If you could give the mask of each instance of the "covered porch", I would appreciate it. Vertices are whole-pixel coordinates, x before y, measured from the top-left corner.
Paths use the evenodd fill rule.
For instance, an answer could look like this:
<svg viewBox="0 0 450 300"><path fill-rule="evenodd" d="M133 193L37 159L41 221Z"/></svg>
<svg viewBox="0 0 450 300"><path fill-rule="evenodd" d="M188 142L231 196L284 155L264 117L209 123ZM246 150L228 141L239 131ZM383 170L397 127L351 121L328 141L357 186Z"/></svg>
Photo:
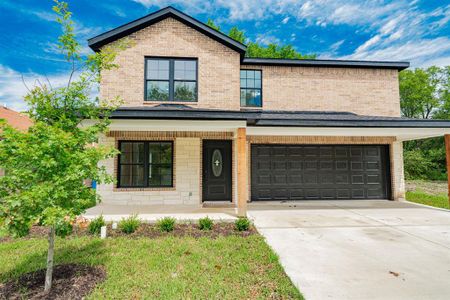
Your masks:
<svg viewBox="0 0 450 300"><path fill-rule="evenodd" d="M86 216L91 217L103 212L110 214L112 218L118 218L138 212L150 219L168 215L186 219L185 213L190 214L194 219L204 215L227 219L247 215L247 202L258 203L252 195L252 150L254 145L292 145L315 146L319 148L349 145L359 147L374 145L384 146L388 148L387 161L380 160L387 175L385 188L389 190L384 200L405 200L405 188L403 166L403 142L413 140L446 135L447 159L450 154L450 122L396 118L360 116L347 113L293 112L265 112L201 110L184 110L160 108L126 108L114 113L109 133L100 139L101 144L113 146L119 148L122 142L152 143L156 141L171 142L173 146L172 171L172 185L163 187L144 186L134 187L120 185L120 157L104 161L103 166L116 177L118 182L111 184L98 186L98 192L104 201L99 205L89 210ZM209 149L205 146L212 141L229 143L230 150L221 154L220 159L213 158L206 153ZM214 181L216 185L211 184L214 163L220 170L218 177L223 176L222 171L229 175L229 181ZM229 183L229 192L223 192L223 197L211 197L211 192L219 195L228 188L224 185ZM295 201L312 200L305 195ZM320 179L315 184L321 194ZM370 199L370 195L365 194L364 199ZM230 166L228 172L226 166L227 162ZM317 200L325 200L318 196ZM274 199L279 202L284 200Z"/></svg>

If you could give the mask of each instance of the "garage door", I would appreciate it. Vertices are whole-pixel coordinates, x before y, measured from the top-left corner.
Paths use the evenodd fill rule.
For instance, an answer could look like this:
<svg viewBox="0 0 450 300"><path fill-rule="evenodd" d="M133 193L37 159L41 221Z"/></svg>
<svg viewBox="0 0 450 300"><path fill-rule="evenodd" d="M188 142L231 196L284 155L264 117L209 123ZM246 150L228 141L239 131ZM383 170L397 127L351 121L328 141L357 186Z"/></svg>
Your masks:
<svg viewBox="0 0 450 300"><path fill-rule="evenodd" d="M251 145L251 200L292 200L337 199L389 199L389 173L388 147L383 145Z"/></svg>

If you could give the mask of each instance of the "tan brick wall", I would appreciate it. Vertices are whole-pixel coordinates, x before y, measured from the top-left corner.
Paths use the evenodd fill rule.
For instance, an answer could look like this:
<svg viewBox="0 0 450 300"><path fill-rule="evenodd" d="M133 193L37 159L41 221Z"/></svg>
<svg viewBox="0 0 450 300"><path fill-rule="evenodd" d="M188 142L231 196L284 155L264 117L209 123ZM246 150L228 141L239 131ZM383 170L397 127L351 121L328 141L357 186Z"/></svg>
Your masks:
<svg viewBox="0 0 450 300"><path fill-rule="evenodd" d="M117 184L99 184L97 188L98 194L102 197L102 201L106 203L126 205L177 204L187 204L200 205L202 202L202 141L205 139L215 139L228 140L233 139L234 132L194 132L168 131L164 132L150 131L110 131L106 136L100 138L99 143L105 145L113 146L117 148L119 140L166 140L174 142L174 158L173 165L174 177L173 175L174 186L167 188L117 188ZM109 174L113 174L117 179L117 157L114 158L103 161L101 165L105 166ZM232 147L232 172L235 170L236 164L234 157L234 141ZM232 193L234 202L235 178L233 175L232 180Z"/></svg>
<svg viewBox="0 0 450 300"><path fill-rule="evenodd" d="M240 57L237 52L172 18L168 18L128 36L131 47L119 53L116 59L119 68L103 72L100 91L102 99L109 99L119 96L124 100L124 106L131 106L154 105L156 102L144 102L144 56L182 57L198 58L198 103L189 105L208 108L239 109L240 79L239 80Z"/></svg>
<svg viewBox="0 0 450 300"><path fill-rule="evenodd" d="M187 103L198 108L214 108L236 110L240 109L240 87L239 72L240 68L251 69L263 69L263 110L305 110L328 111L348 111L364 115L399 116L400 112L397 70L379 69L307 67L265 66L240 66L240 58L238 53L174 19L168 18L132 34L127 37L130 41L130 47L119 53L116 61L120 68L102 72L101 93L102 99L111 99L119 95L124 101L124 106L158 105L158 102L144 102L144 56L185 57L198 58L198 103Z"/></svg>
<svg viewBox="0 0 450 300"><path fill-rule="evenodd" d="M202 177L202 140L207 139L233 139L232 152L232 188L233 202L236 203L236 194L237 158L235 137L232 132L146 132L132 131L128 132L112 131L105 137L100 138L100 144L117 146L119 140L174 140L174 188L152 188L136 189L116 188L114 184L99 184L97 190L104 203L138 205L163 204L192 204L201 205ZM251 144L271 143L284 144L385 144L390 146L391 184L393 200L402 200L405 196L405 190L403 166L402 143L397 141L392 137L368 137L284 136L247 136L248 194L250 200L251 186L251 159ZM103 161L101 165L105 166L109 174L117 175L117 158Z"/></svg>
<svg viewBox="0 0 450 300"><path fill-rule="evenodd" d="M400 141L394 142L390 145L391 164L392 188L392 195L394 200L405 200L405 183L404 176L403 153L403 143Z"/></svg>
<svg viewBox="0 0 450 300"><path fill-rule="evenodd" d="M263 86L263 110L283 110L344 111L364 115L393 116L400 116L400 102L399 97L398 70L382 69L342 68L314 67L254 66L242 66L242 68L262 70Z"/></svg>

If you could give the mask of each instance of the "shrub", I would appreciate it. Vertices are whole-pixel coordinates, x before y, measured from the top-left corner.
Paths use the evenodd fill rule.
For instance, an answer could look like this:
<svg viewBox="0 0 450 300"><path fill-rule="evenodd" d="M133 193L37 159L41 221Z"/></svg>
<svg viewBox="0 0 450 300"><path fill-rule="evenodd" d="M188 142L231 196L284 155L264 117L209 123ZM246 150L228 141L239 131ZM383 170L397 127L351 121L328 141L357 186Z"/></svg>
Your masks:
<svg viewBox="0 0 450 300"><path fill-rule="evenodd" d="M199 226L200 230L211 230L213 226L213 220L208 217L203 218L199 219Z"/></svg>
<svg viewBox="0 0 450 300"><path fill-rule="evenodd" d="M249 219L245 217L241 218L238 218L235 222L235 224L236 230L241 231L247 231L249 229L250 225L251 224Z"/></svg>
<svg viewBox="0 0 450 300"><path fill-rule="evenodd" d="M125 219L123 219L119 222L118 226L121 231L128 234L135 232L138 227L140 226L141 222L137 217L137 215L133 215Z"/></svg>
<svg viewBox="0 0 450 300"><path fill-rule="evenodd" d="M101 228L101 227L106 225L105 221L102 215L99 216L99 217L92 219L88 226L88 232L91 234L96 235L100 234Z"/></svg>
<svg viewBox="0 0 450 300"><path fill-rule="evenodd" d="M168 232L173 231L176 220L177 219L169 217L165 217L159 220L158 220L156 224L159 229L164 232Z"/></svg>
<svg viewBox="0 0 450 300"><path fill-rule="evenodd" d="M65 237L71 234L73 230L73 225L68 221L57 221L55 225L55 234L60 237Z"/></svg>

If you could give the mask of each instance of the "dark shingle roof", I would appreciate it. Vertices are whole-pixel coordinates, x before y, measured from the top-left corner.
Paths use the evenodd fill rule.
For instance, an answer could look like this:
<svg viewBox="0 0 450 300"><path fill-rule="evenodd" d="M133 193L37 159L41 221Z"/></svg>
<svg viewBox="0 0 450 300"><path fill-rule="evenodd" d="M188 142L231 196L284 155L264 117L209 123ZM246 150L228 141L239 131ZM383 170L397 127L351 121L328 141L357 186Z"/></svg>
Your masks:
<svg viewBox="0 0 450 300"><path fill-rule="evenodd" d="M262 58L249 58L245 57L242 62L242 65L258 65L281 66L292 66L315 67L333 67L356 68L375 68L396 69L400 71L409 67L411 63L403 61L367 61L345 60L314 59L284 59Z"/></svg>
<svg viewBox="0 0 450 300"><path fill-rule="evenodd" d="M387 127L410 128L450 128L450 121L444 120L434 120L414 119L399 117L371 116L365 116L347 112L309 111L277 111L243 110L235 111L211 109L200 109L194 108L184 105L174 105L169 104L150 107L122 107L113 112L111 118L114 119L166 119L189 120L235 120L246 121L248 126L272 126L295 127Z"/></svg>

